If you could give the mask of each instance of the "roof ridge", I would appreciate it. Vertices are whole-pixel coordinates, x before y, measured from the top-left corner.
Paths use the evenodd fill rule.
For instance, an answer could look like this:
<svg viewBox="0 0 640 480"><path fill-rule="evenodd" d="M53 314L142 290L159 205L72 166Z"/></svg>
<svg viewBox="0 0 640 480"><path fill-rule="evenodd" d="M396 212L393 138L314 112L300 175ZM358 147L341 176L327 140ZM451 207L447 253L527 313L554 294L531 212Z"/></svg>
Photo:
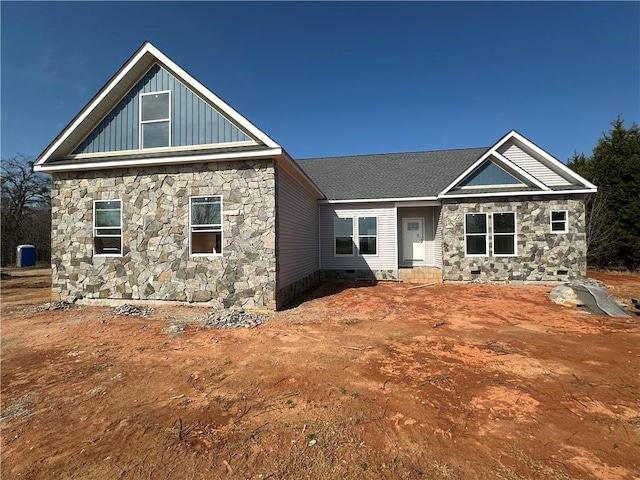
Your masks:
<svg viewBox="0 0 640 480"><path fill-rule="evenodd" d="M482 147L471 147L448 149L427 150L400 152L375 153L367 154L345 155L340 155L324 157L309 157L305 158L295 159L296 161L315 160L321 160L343 158L368 157L377 156L400 155L426 153L449 152L464 150L487 149L492 148L490 147L480 146Z"/></svg>

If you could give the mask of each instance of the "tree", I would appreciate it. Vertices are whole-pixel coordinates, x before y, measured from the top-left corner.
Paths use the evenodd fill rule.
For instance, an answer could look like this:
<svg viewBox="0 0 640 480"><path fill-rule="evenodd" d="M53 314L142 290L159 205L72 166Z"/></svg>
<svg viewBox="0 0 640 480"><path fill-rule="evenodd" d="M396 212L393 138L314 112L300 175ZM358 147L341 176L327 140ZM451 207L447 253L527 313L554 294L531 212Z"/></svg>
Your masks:
<svg viewBox="0 0 640 480"><path fill-rule="evenodd" d="M51 216L50 198L51 182L49 176L33 171L33 161L20 155L16 155L8 160L3 159L0 166L1 210L1 262L3 266L16 262L16 247L21 244L32 244L36 246L37 260L50 262L51 248L50 242Z"/></svg>
<svg viewBox="0 0 640 480"><path fill-rule="evenodd" d="M640 129L636 123L625 129L623 120L619 117L611 123L612 128L599 139L590 157L575 153L568 163L569 167L599 187L599 194L587 201L588 256L591 264L601 267L635 269L640 268Z"/></svg>

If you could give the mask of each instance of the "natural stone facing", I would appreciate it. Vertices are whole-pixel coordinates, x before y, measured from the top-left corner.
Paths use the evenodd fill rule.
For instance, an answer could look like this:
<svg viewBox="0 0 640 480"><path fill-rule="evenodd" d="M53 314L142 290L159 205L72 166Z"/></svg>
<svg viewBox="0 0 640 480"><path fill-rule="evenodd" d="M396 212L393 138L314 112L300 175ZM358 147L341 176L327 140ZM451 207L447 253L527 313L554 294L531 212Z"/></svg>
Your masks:
<svg viewBox="0 0 640 480"><path fill-rule="evenodd" d="M182 166L144 167L54 174L52 194L52 257L54 297L65 299L75 298L207 302L215 307L227 308L231 306L275 308L276 261L275 252L275 181L273 161L268 159L196 164ZM223 195L223 256L189 256L189 197L198 195ZM93 256L93 200L123 200L123 255L118 257Z"/></svg>
<svg viewBox="0 0 640 480"><path fill-rule="evenodd" d="M586 247L584 202L582 197L552 196L536 196L487 199L473 202L469 200L445 200L439 217L443 227L443 280L466 281L479 277L495 281L515 280L520 281L565 281L586 275ZM493 256L491 215L488 216L489 251L486 257L465 257L464 218L466 213L498 213L501 212L516 212L516 230L517 256ZM568 233L555 234L550 232L550 216L552 210L566 210L568 214ZM480 270L480 274L472 274L472 270ZM566 270L566 274L557 273Z"/></svg>

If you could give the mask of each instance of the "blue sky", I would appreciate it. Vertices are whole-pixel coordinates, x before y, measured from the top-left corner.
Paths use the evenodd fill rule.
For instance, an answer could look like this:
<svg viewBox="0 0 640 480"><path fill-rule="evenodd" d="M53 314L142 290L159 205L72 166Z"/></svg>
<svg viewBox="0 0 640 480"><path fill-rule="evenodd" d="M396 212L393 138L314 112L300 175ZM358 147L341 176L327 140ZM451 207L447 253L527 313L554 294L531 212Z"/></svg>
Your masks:
<svg viewBox="0 0 640 480"><path fill-rule="evenodd" d="M1 151L3 159L19 153L35 158L146 39L152 43L283 146L295 158L488 146L514 128L564 162L575 151L588 153L618 114L629 125L640 118L640 2L552 2L530 3L510 2L314 3L138 2L1 2L0 6L1 30Z"/></svg>

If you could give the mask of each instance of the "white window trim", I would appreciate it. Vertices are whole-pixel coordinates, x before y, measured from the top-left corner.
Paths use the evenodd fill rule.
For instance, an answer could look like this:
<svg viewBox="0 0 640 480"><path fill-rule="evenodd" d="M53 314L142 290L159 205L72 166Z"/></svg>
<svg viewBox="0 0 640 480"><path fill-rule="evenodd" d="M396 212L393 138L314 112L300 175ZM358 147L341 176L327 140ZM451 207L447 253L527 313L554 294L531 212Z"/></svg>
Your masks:
<svg viewBox="0 0 640 480"><path fill-rule="evenodd" d="M140 92L138 100L139 114L138 118L139 122L139 150L152 150L163 149L172 147L172 127L171 116L172 94L170 90L163 90L161 91L157 91L141 93ZM150 95L163 94L167 92L169 96L168 109L169 107L168 118L164 119L161 119L142 121L142 97ZM145 149L143 146L143 124L160 123L162 122L168 122L169 128L168 141L168 145L164 147L150 147Z"/></svg>
<svg viewBox="0 0 640 480"><path fill-rule="evenodd" d="M192 257L222 257L224 249L224 230L223 226L224 220L224 205L223 196L218 194L212 194L210 195L198 195L189 197L188 222L189 228L188 232L189 248L189 255ZM192 208L192 199L201 198L210 198L213 197L218 197L220 200L220 223L218 227L216 224L206 225L195 225L198 227L210 227L210 229L202 230L197 230L200 232L220 232L220 239L221 251L214 253L193 253L192 248L192 227L193 229L191 212Z"/></svg>
<svg viewBox="0 0 640 480"><path fill-rule="evenodd" d="M356 247L354 241L356 231L355 226L355 219L358 217L352 216L338 216L333 218L333 236L332 234L333 242L333 247L334 257L342 258L347 257L354 257L356 254ZM336 251L336 237L337 239L335 228L335 218L342 219L352 219L352 232L351 236L352 254L338 254Z"/></svg>
<svg viewBox="0 0 640 480"><path fill-rule="evenodd" d="M515 257L518 255L517 240L517 229L518 231L517 215L515 211L502 211L498 212L492 212L491 219L492 241L492 248L493 256L498 257ZM514 233L498 233L497 235L502 236L513 235L514 241L514 254L501 254L495 253L495 237L496 235L494 225L493 218L495 214L513 214L514 222Z"/></svg>
<svg viewBox="0 0 640 480"><path fill-rule="evenodd" d="M463 219L464 243L465 257L489 257L489 221L488 214L484 212L465 212ZM485 254L472 254L468 253L467 243L466 220L466 215L484 215L485 217L486 232L483 234L474 233L470 233L469 236L476 236L485 235Z"/></svg>
<svg viewBox="0 0 640 480"><path fill-rule="evenodd" d="M92 248L94 257L122 257L124 252L123 251L123 204L122 199L99 199L93 201L93 241ZM97 235L97 230L102 229L117 229L110 227L96 227L96 202L114 202L116 201L120 203L120 235ZM95 253L95 237L110 238L120 238L120 254L108 253Z"/></svg>
<svg viewBox="0 0 640 480"><path fill-rule="evenodd" d="M568 233L569 229L568 220L568 210L551 210L549 215L550 223L549 225L551 234L563 234ZM557 213L562 211L565 215L565 218L563 222L564 224L564 230L553 230L553 223L560 223L560 221L553 221L553 213Z"/></svg>
<svg viewBox="0 0 640 480"><path fill-rule="evenodd" d="M378 215L364 215L356 217L356 223L358 228L357 235L358 240L357 247L358 256L367 257L375 257L379 256L379 222ZM360 235L359 228L359 218L376 218L376 236L375 234L376 242L376 254L360 254L360 237L374 237L374 235Z"/></svg>

